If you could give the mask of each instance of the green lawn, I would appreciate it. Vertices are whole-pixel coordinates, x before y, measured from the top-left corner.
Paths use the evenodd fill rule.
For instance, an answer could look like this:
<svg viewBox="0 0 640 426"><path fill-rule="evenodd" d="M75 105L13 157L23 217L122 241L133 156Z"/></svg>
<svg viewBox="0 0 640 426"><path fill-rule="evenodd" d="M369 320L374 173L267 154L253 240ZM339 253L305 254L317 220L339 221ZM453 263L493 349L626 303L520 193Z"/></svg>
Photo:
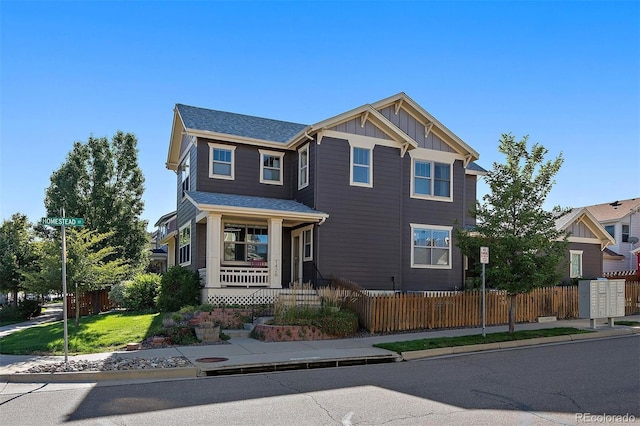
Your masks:
<svg viewBox="0 0 640 426"><path fill-rule="evenodd" d="M159 331L162 324L162 316L158 313L141 314L137 313L109 313L80 318L79 326L75 327L75 321L72 317L68 321L68 345L69 354L80 354L104 352L119 349L131 342L139 342ZM7 354L50 354L59 355L64 354L63 321L59 321L18 331L0 339L0 353Z"/></svg>
<svg viewBox="0 0 640 426"><path fill-rule="evenodd" d="M493 333L487 334L485 338L481 334L455 337L445 337L415 340L403 342L395 342L377 344L373 346L394 351L399 353L404 352L448 347L500 342L518 340L574 334L586 333L590 333L591 331L567 327L559 327L549 329L517 331L511 334L507 332Z"/></svg>

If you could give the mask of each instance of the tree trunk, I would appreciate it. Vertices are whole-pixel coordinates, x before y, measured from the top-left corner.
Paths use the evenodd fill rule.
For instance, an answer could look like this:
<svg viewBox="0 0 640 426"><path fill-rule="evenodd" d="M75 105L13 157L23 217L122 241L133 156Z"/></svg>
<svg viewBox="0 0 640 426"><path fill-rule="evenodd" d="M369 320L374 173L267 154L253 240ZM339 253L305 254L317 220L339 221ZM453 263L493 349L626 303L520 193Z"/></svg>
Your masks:
<svg viewBox="0 0 640 426"><path fill-rule="evenodd" d="M509 333L514 333L515 331L516 308L516 295L512 294L513 295L509 295L510 300L509 317Z"/></svg>
<svg viewBox="0 0 640 426"><path fill-rule="evenodd" d="M18 289L16 288L15 287L12 291L13 298L12 302L12 306L17 307L18 305Z"/></svg>
<svg viewBox="0 0 640 426"><path fill-rule="evenodd" d="M76 329L79 325L80 307L80 300L79 295L80 297L79 291L77 286L76 284L75 293L75 323Z"/></svg>

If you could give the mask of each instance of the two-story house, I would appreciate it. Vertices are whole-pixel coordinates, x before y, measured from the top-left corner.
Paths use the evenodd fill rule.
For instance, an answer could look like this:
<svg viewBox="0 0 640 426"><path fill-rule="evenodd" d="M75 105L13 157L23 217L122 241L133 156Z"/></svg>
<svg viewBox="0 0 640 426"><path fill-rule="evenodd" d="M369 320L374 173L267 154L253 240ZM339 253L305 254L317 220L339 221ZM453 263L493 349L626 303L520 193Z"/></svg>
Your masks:
<svg viewBox="0 0 640 426"><path fill-rule="evenodd" d="M640 198L632 198L634 199L622 200L588 206L586 207L615 240L615 243L609 246L605 252L603 263L603 273L613 272L637 270L638 256L633 251L639 247L640 229Z"/></svg>
<svg viewBox="0 0 640 426"><path fill-rule="evenodd" d="M414 291L460 289L464 280L464 260L453 239L453 227L475 224L466 214L476 201L476 179L487 172L475 163L479 154L403 92L374 103L367 104L311 125L294 123L176 104L166 167L177 174L177 263L202 272L205 299L222 288L280 288L294 282L314 282L334 276L349 279L369 289Z"/></svg>

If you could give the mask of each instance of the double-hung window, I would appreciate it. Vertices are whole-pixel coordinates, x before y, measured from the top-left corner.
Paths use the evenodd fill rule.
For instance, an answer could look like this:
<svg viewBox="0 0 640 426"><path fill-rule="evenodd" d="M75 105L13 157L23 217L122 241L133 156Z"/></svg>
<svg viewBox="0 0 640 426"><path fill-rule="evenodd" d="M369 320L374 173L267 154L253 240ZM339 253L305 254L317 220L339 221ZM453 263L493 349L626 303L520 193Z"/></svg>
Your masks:
<svg viewBox="0 0 640 426"><path fill-rule="evenodd" d="M312 227L303 231L303 261L309 261L313 260L313 251L312 247L313 243L313 232Z"/></svg>
<svg viewBox="0 0 640 426"><path fill-rule="evenodd" d="M190 190L190 157L188 152L181 166L181 195L183 199L186 192Z"/></svg>
<svg viewBox="0 0 640 426"><path fill-rule="evenodd" d="M283 185L283 158L285 154L281 152L259 150L260 156L260 183Z"/></svg>
<svg viewBox="0 0 640 426"><path fill-rule="evenodd" d="M268 226L237 224L225 224L224 231L224 262L238 262L267 261L268 251Z"/></svg>
<svg viewBox="0 0 640 426"><path fill-rule="evenodd" d="M582 260L583 250L570 250L570 278L582 278Z"/></svg>
<svg viewBox="0 0 640 426"><path fill-rule="evenodd" d="M622 224L621 227L621 236L622 242L626 242L625 243L629 242L630 225Z"/></svg>
<svg viewBox="0 0 640 426"><path fill-rule="evenodd" d="M373 150L370 148L351 146L351 174L350 184L356 186L373 187Z"/></svg>
<svg viewBox="0 0 640 426"><path fill-rule="evenodd" d="M309 144L307 144L298 150L298 189L302 189L308 186L309 180Z"/></svg>
<svg viewBox="0 0 640 426"><path fill-rule="evenodd" d="M210 151L209 174L210 178L234 180L234 156L235 146L219 144L209 143Z"/></svg>
<svg viewBox="0 0 640 426"><path fill-rule="evenodd" d="M411 258L411 268L430 268L451 269L451 236L452 228L443 226L415 224L411 224L412 245Z"/></svg>
<svg viewBox="0 0 640 426"><path fill-rule="evenodd" d="M184 266L190 265L191 261L191 225L192 224L188 223L180 227L179 234L179 265Z"/></svg>
<svg viewBox="0 0 640 426"><path fill-rule="evenodd" d="M419 159L413 159L412 176L411 189L413 198L442 199L451 200L451 183L452 165L450 164Z"/></svg>

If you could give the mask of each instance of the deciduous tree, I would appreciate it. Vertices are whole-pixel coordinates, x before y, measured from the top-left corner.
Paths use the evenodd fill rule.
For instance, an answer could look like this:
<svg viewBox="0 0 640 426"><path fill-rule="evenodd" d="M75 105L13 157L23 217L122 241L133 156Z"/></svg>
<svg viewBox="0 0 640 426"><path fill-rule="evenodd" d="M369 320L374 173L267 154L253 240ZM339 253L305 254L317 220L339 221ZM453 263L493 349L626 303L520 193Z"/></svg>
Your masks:
<svg viewBox="0 0 640 426"><path fill-rule="evenodd" d="M13 304L17 305L18 292L23 289L27 274L34 268L36 257L33 244L34 240L34 236L31 225L26 216L20 213L17 213L12 215L10 220L5 220L0 227L0 290L4 292L11 292L13 296Z"/></svg>
<svg viewBox="0 0 640 426"><path fill-rule="evenodd" d="M555 220L567 211L555 206L551 211L544 210L543 205L554 183L554 178L563 163L562 153L552 160L544 160L549 151L541 145L535 144L529 149L527 136L517 142L512 134L503 134L497 149L507 157L504 164L495 163L485 178L490 190L470 213L478 220L475 229L456 229L456 243L464 254L475 259L479 259L479 248L487 245L490 249L490 262L486 269L486 279L493 287L506 291L510 299L509 320L509 332L515 331L515 295L526 293L537 287L557 285L561 277L559 266L565 258L567 245L565 233L556 229Z"/></svg>

